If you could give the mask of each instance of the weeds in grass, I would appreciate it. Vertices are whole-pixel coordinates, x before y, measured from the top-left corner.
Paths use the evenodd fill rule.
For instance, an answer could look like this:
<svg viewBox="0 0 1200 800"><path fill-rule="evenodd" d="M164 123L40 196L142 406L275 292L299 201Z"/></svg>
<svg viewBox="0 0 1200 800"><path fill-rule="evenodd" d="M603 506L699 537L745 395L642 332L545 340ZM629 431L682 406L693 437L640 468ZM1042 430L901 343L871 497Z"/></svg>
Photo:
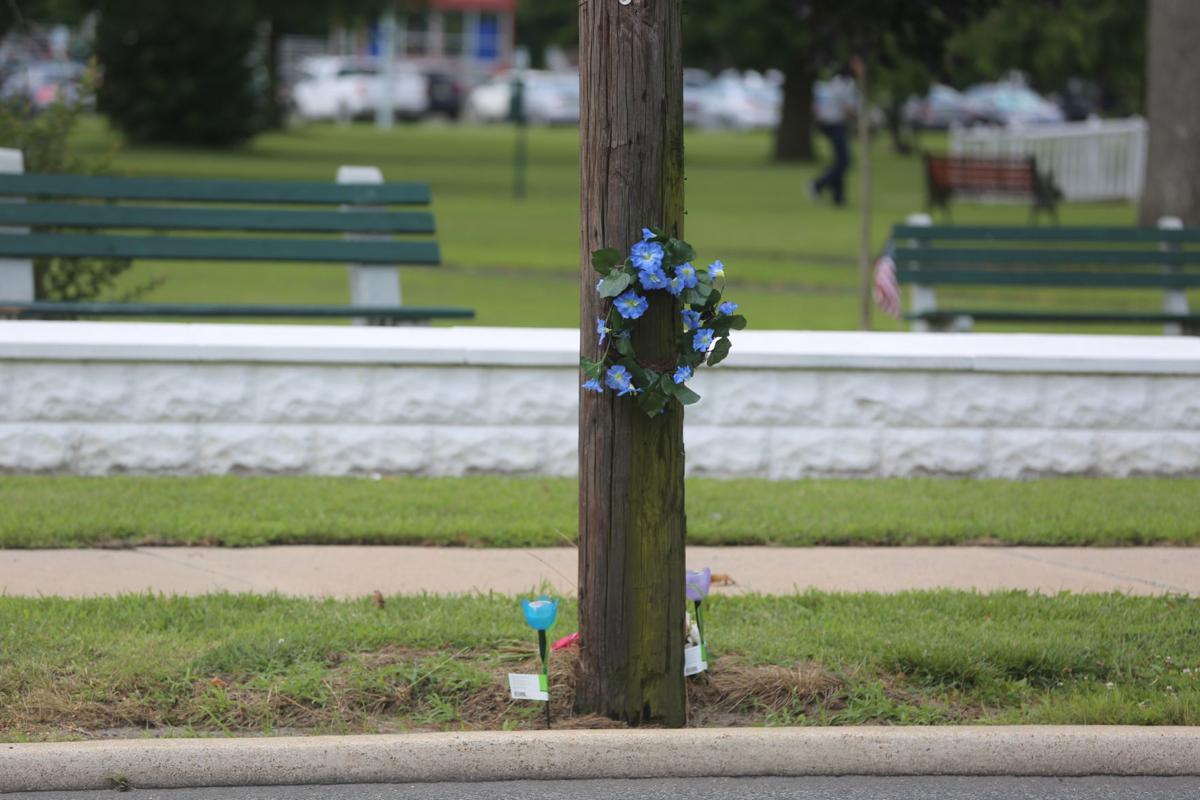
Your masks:
<svg viewBox="0 0 1200 800"><path fill-rule="evenodd" d="M79 600L0 597L0 739L80 738L107 732L189 735L542 727L541 706L509 698L505 673L537 671L536 654L514 600L494 595L388 598L383 608L371 600L325 601L249 595L167 597L143 596ZM920 592L892 595L808 593L786 597L710 595L708 629L716 658L709 673L688 681L691 722L696 725L814 724L921 724L975 722L1200 724L1200 600L1194 598ZM552 712L556 727L610 727L606 718L572 716L578 653L567 649L551 656ZM559 615L563 625L577 613L573 601L564 600Z"/></svg>

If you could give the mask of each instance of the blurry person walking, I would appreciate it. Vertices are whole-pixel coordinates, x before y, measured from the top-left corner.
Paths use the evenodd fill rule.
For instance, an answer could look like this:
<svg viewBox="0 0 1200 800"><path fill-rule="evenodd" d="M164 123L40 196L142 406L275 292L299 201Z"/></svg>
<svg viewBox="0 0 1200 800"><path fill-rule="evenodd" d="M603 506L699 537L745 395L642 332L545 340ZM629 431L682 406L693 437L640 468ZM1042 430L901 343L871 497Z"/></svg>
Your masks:
<svg viewBox="0 0 1200 800"><path fill-rule="evenodd" d="M815 105L815 114L819 129L829 141L833 151L833 161L823 174L810 184L810 193L815 199L828 191L834 204L839 207L845 205L845 177L850 165L850 157L848 140L849 124L855 115L857 104L855 83L848 68L843 68L827 83L824 91L818 90Z"/></svg>

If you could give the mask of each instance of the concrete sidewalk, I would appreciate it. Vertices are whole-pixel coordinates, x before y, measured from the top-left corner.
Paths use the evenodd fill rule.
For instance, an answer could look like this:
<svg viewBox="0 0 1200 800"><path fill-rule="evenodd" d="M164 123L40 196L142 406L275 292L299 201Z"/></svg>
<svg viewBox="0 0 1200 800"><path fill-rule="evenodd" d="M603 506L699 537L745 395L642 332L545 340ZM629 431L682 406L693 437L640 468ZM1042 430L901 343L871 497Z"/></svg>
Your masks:
<svg viewBox="0 0 1200 800"><path fill-rule="evenodd" d="M128 550L0 550L0 591L9 595L88 596L150 591L180 594L219 592L273 592L301 596L362 596L378 590L385 594L493 591L514 595L545 585L562 594L574 593L577 570L574 548L480 549L370 546L284 546L264 548L140 548ZM1200 593L1200 548L860 547L775 548L759 547L689 547L688 567L708 566L734 581L714 588L717 593L790 593L807 589L892 592L940 587L986 591L1009 589L1048 592Z"/></svg>

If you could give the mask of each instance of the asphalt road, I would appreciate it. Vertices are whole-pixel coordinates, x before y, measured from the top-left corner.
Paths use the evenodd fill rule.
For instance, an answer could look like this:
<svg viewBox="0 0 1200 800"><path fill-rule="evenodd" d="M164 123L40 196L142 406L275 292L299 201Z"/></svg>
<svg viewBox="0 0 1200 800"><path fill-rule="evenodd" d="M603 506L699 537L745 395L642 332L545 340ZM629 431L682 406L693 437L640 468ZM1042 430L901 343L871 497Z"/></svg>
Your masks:
<svg viewBox="0 0 1200 800"><path fill-rule="evenodd" d="M810 778L730 778L492 782L484 783L384 784L327 786L249 787L161 790L17 793L3 796L17 800L609 800L614 797L623 800L1195 800L1200 797L1200 777L1180 778L1131 777L1049 778L979 777L926 777L880 778L850 776Z"/></svg>

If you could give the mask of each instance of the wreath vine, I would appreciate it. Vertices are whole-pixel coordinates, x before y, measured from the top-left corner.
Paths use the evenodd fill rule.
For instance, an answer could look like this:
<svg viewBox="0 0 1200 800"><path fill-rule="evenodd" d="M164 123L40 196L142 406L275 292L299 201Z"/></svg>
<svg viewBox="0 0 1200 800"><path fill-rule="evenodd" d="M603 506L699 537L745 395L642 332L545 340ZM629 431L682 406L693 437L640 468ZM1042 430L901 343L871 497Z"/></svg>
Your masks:
<svg viewBox="0 0 1200 800"><path fill-rule="evenodd" d="M596 333L603 350L598 361L581 357L581 370L586 379L581 388L602 394L606 387L622 396L634 395L643 411L652 417L665 412L672 398L687 406L701 399L686 383L702 363L712 366L725 359L730 350L730 331L745 329L746 317L735 313L739 304L721 299L724 286L724 266L719 259L700 272L692 264L696 251L685 241L674 238L656 228L642 228L642 240L633 245L627 257L613 247L592 252L592 265L602 276L597 285L597 293L606 300L603 315L596 319ZM681 316L675 356L663 362L649 363L639 360L634 348L632 332L650 304L643 293L660 290L674 297Z"/></svg>

